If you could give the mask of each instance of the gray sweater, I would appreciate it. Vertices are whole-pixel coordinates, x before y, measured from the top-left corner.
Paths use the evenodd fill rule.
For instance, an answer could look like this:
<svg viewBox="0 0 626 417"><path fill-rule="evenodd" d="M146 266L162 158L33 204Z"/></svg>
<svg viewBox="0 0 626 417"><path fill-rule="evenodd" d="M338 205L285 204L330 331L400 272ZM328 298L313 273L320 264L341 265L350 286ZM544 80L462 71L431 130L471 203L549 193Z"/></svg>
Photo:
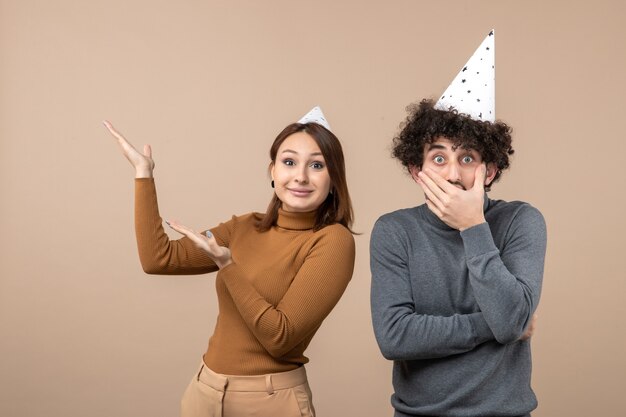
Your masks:
<svg viewBox="0 0 626 417"><path fill-rule="evenodd" d="M391 400L397 416L525 416L538 405L530 385L531 373L530 341L519 341L539 302L544 266L546 243L546 226L540 211L525 203L490 200L485 196L485 222L460 232L449 227L424 205L383 215L374 226L370 245L372 280L371 302L374 331L384 357L394 361L393 374L394 393Z"/></svg>

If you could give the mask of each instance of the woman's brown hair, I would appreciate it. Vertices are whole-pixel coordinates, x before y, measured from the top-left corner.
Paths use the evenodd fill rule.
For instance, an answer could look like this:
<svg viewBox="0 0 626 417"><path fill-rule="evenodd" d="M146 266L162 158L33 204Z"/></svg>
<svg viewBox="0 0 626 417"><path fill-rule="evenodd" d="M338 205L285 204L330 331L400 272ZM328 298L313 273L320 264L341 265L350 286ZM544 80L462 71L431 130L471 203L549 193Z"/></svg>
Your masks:
<svg viewBox="0 0 626 417"><path fill-rule="evenodd" d="M278 150L283 142L291 135L298 132L305 132L313 138L319 147L324 158L331 182L330 192L325 200L318 208L314 230L319 230L326 226L336 223L342 224L352 232L351 228L353 220L353 211L346 180L344 156L340 142L334 134L322 126L316 123L293 123L284 128L276 138L270 149L271 164L275 164ZM262 219L257 225L257 229L262 232L268 230L275 225L278 217L278 211L282 204L281 200L274 194Z"/></svg>

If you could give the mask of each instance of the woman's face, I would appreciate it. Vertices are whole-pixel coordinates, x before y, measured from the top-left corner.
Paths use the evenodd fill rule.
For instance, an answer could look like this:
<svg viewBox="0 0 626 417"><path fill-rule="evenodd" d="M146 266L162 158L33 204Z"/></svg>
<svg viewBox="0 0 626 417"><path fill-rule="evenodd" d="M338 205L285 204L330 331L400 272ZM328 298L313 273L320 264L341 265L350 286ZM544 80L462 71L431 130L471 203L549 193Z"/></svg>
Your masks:
<svg viewBox="0 0 626 417"><path fill-rule="evenodd" d="M307 212L316 210L327 198L331 185L331 181L322 152L313 138L307 133L301 131L293 134L286 138L280 146L277 153L275 162L271 165L271 177L274 182L276 196L281 200L283 210L291 212Z"/></svg>

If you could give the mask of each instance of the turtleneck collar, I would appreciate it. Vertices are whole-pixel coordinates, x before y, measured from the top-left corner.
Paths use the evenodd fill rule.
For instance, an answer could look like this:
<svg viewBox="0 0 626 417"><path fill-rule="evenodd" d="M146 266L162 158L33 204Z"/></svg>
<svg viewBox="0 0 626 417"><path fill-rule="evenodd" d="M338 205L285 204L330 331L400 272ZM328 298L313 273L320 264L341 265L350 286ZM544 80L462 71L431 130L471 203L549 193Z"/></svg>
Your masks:
<svg viewBox="0 0 626 417"><path fill-rule="evenodd" d="M277 226L284 229L291 230L308 230L314 228L317 212L318 211L304 212L289 212L285 211L281 208L279 208L278 213Z"/></svg>
<svg viewBox="0 0 626 417"><path fill-rule="evenodd" d="M444 222L434 213L430 210L426 204L419 206L418 208L421 213L423 218L430 224L440 229L445 230L454 230ZM483 211L486 212L489 206L489 199L487 194L485 191L484 198L483 207Z"/></svg>

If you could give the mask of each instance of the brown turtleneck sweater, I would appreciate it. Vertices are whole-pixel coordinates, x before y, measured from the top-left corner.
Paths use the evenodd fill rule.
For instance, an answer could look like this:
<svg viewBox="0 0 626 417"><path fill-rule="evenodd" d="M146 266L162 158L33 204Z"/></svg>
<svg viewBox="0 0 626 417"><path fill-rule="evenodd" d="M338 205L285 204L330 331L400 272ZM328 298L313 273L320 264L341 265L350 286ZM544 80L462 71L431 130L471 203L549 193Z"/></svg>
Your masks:
<svg viewBox="0 0 626 417"><path fill-rule="evenodd" d="M280 210L277 225L265 232L257 232L255 225L263 215L256 213L238 216L211 229L219 244L231 249L233 263L218 271L216 282L219 310L216 326L203 361L215 372L233 375L255 375L287 371L309 362L304 352L321 323L340 299L353 273L355 250L353 235L343 226L338 224L327 226L317 232L313 231L315 213L291 213ZM155 186L153 178L135 179L135 226L140 259L144 271L150 274L201 274L219 270L215 264L204 251L198 248L186 237L171 241L163 229L159 213Z"/></svg>

